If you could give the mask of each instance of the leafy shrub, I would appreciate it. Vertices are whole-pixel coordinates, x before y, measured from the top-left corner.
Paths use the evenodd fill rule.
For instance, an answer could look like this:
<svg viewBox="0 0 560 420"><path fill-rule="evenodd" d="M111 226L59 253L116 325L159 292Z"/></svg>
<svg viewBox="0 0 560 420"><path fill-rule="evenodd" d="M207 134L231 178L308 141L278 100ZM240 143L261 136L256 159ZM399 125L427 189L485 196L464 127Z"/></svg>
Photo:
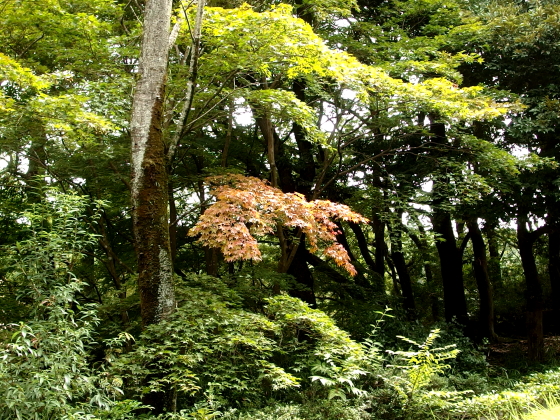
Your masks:
<svg viewBox="0 0 560 420"><path fill-rule="evenodd" d="M241 309L238 295L213 277L190 275L186 284L178 292L180 304L173 316L159 324L150 326L143 332L132 352L120 354L113 366L114 372L124 378L129 395L137 398L147 392L157 392L172 388L178 390L180 407L186 407L200 401L214 401L214 408L259 406L270 398L343 398L348 394L359 394L360 390L354 385L353 380L366 373L359 368L364 355L362 346L350 339L348 334L337 328L329 317L320 311L312 309L298 299L285 296L277 296L267 299L261 315ZM149 377L148 386L143 382Z"/></svg>
<svg viewBox="0 0 560 420"><path fill-rule="evenodd" d="M23 215L23 219L28 223L30 234L28 239L6 249L4 261L8 268L5 280L20 292L19 299L29 319L17 325L7 326L12 333L11 339L0 346L0 419L77 419L112 418L113 413L123 419L140 404L131 401L115 402L115 398L120 394L120 381L101 370L93 369L88 359L88 347L93 341L93 329L97 322L95 306L89 305L80 305L74 296L83 289L84 283L75 277L72 270L82 257L84 248L96 239L84 230L81 220L86 201L80 197L55 194L51 193L48 203L38 205Z"/></svg>

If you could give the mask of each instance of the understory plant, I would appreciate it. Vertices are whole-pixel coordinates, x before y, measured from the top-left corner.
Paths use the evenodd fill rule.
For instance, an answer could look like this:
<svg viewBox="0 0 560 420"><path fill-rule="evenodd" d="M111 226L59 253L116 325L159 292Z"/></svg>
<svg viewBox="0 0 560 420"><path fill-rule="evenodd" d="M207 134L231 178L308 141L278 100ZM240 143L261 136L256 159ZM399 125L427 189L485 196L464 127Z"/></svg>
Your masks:
<svg viewBox="0 0 560 420"><path fill-rule="evenodd" d="M412 346L412 349L405 351L401 350L395 351L388 351L394 358L394 364L387 366L395 369L392 375L384 378L386 382L396 391L402 406L402 410L404 414L404 418L408 418L410 411L414 409L421 395L427 388L430 383L435 376L443 373L450 366L445 362L456 358L459 352L454 345L449 345L437 348L433 346L440 333L440 329L433 329L424 342L420 343L403 336L399 336L400 339Z"/></svg>
<svg viewBox="0 0 560 420"><path fill-rule="evenodd" d="M95 305L82 304L75 298L84 289L84 282L74 275L74 269L83 257L84 249L96 239L86 232L82 218L86 202L83 198L48 192L49 200L42 204L38 204L22 215L21 222L28 226L28 238L10 247L3 249L2 263L6 274L2 280L3 286L18 291L17 305L21 306L20 313L26 314L26 319L1 325L6 339L0 346L0 419L19 420L118 418L125 419L140 404L130 401L115 401L121 395L119 379L110 376L101 368L93 369L88 351L94 340L94 328L98 321Z"/></svg>
<svg viewBox="0 0 560 420"><path fill-rule="evenodd" d="M113 372L125 380L127 396L140 399L143 394L174 389L178 394L178 410L187 409L203 402L211 409L259 407L271 399L283 400L345 397L347 394L358 395L360 390L353 381L365 374L360 365L364 355L362 346L351 339L347 333L337 328L332 319L322 312L311 308L299 299L281 295L266 299L261 313L249 312L242 307L240 297L216 278L198 275L186 275L177 291L179 305L174 314L159 324L150 326L140 336L132 351L126 352L117 348L113 349Z"/></svg>

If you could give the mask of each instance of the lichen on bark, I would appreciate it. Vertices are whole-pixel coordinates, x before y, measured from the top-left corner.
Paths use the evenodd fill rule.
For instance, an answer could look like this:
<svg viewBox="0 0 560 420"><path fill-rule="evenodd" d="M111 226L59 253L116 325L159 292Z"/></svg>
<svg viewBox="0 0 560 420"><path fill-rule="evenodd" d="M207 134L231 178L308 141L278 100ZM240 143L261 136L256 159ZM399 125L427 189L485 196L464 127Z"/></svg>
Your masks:
<svg viewBox="0 0 560 420"><path fill-rule="evenodd" d="M162 129L163 111L163 103L167 66L172 0L150 0L146 5L144 17L144 28L140 60L138 69L139 77L134 94L131 120L132 162L131 174L133 227L138 263L138 282L143 326L159 322L173 311L175 305L174 300L168 218L168 178L165 148Z"/></svg>

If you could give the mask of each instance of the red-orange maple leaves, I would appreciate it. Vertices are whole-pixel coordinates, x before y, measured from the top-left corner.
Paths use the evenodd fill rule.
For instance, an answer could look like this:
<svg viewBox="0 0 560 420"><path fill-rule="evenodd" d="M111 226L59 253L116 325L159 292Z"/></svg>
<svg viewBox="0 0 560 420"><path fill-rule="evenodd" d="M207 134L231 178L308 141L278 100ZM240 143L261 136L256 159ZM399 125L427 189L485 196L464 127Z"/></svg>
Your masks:
<svg viewBox="0 0 560 420"><path fill-rule="evenodd" d="M325 255L333 259L340 266L354 276L356 272L345 249L336 239L338 228L333 220L351 221L357 223L366 223L368 220L345 205L333 203L326 200L307 201L300 193L285 193L268 185L260 179L238 175L228 175L208 178L207 182L211 185L211 192L216 198L216 202L205 211L194 228L190 230L189 236L200 236L198 241L209 247L219 248L228 262L245 259L260 261L261 256L255 236L274 235L279 226L299 228L306 237L311 252L317 253L321 247Z"/></svg>

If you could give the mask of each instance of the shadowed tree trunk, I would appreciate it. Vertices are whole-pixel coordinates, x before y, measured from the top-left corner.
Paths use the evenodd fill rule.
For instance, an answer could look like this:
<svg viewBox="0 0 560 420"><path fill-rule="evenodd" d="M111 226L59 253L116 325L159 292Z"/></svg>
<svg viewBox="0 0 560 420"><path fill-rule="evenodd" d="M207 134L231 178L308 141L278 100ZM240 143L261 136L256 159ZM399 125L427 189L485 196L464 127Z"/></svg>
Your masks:
<svg viewBox="0 0 560 420"><path fill-rule="evenodd" d="M301 287L290 291L290 295L299 298L313 308L316 308L317 303L314 291L314 279L307 262L308 251L306 250L305 239L305 235L301 235L301 237L295 256L288 269L287 273L293 276Z"/></svg>
<svg viewBox="0 0 560 420"><path fill-rule="evenodd" d="M438 300L438 296L434 289L434 283L432 261L432 257L428 243L425 237L425 231L423 226L418 217L412 216L416 223L421 236L421 237L409 231L408 232L410 238L414 242L423 258L424 264L424 270L426 278L426 282L429 288L431 309L432 317L434 321L438 321L440 318L440 313Z"/></svg>
<svg viewBox="0 0 560 420"><path fill-rule="evenodd" d="M377 232L375 237L377 245L375 254L377 261L374 260L370 252L367 240L361 225L354 223L348 223L353 232L357 242L362 257L371 271L375 273L375 277L371 280L371 288L377 293L384 293L384 251L385 245L384 241L378 241L376 240L384 235L384 224L380 222L380 220L374 216L373 227ZM374 224L376 219L380 223Z"/></svg>
<svg viewBox="0 0 560 420"><path fill-rule="evenodd" d="M357 261L356 257L352 251L347 239L346 233L343 226L341 222L336 222L340 233L337 236L337 240L345 249L349 257L352 264L356 268L357 273L354 277L354 284L362 288L371 289L371 287L368 281L364 275L366 271L364 267Z"/></svg>
<svg viewBox="0 0 560 420"><path fill-rule="evenodd" d="M489 256L488 263L488 271L491 281L494 286L494 288L499 287L502 283L501 258L498 241L496 235L496 229L497 225L489 223L485 223L483 230L487 240Z"/></svg>
<svg viewBox="0 0 560 420"><path fill-rule="evenodd" d="M551 294L553 305L552 309L553 311L553 329L555 333L560 333L560 233L557 229L548 234L548 270L551 289Z"/></svg>
<svg viewBox="0 0 560 420"><path fill-rule="evenodd" d="M474 256L473 267L478 289L480 302L479 323L480 333L492 341L497 341L497 336L494 330L494 307L492 286L489 277L485 243L476 218L472 218L467 221L467 226L469 230L470 238L472 243Z"/></svg>
<svg viewBox="0 0 560 420"><path fill-rule="evenodd" d="M432 218L433 228L434 232L438 234L441 239L436 242L436 246L439 255L444 297L444 306L445 318L448 323L455 318L459 323L466 326L468 322L466 299L464 289L462 267L462 262L460 250L457 246L452 226L451 216L447 211L435 210Z"/></svg>
<svg viewBox="0 0 560 420"><path fill-rule="evenodd" d="M551 290L552 314L552 330L556 333L560 332L560 236L559 223L560 217L557 210L558 204L549 199L550 203L548 207L549 211L547 219L547 224L551 226L552 228L548 235L548 271Z"/></svg>
<svg viewBox="0 0 560 420"><path fill-rule="evenodd" d="M533 360L542 360L544 356L543 312L544 306L543 294L533 250L534 243L540 234L539 230L531 232L527 228L528 220L527 212L520 208L517 223L517 233L518 245L525 278L526 286L527 318L528 348L529 357Z"/></svg>
<svg viewBox="0 0 560 420"><path fill-rule="evenodd" d="M468 326L468 318L462 268L462 257L461 250L457 245L450 212L445 207L449 204L445 191L445 176L433 184L433 199L434 209L431 218L434 232L439 236L436 245L439 257L443 287L445 320L449 322L454 319L464 326ZM444 123L432 123L431 128L433 143L446 145L447 141Z"/></svg>
<svg viewBox="0 0 560 420"><path fill-rule="evenodd" d="M398 277L403 300L403 307L409 319L415 319L417 315L412 286L412 282L404 256L402 248L402 229L404 226L396 226L393 228L389 228L389 233L391 241L391 258L395 267ZM402 217L402 214L398 214L399 218Z"/></svg>

